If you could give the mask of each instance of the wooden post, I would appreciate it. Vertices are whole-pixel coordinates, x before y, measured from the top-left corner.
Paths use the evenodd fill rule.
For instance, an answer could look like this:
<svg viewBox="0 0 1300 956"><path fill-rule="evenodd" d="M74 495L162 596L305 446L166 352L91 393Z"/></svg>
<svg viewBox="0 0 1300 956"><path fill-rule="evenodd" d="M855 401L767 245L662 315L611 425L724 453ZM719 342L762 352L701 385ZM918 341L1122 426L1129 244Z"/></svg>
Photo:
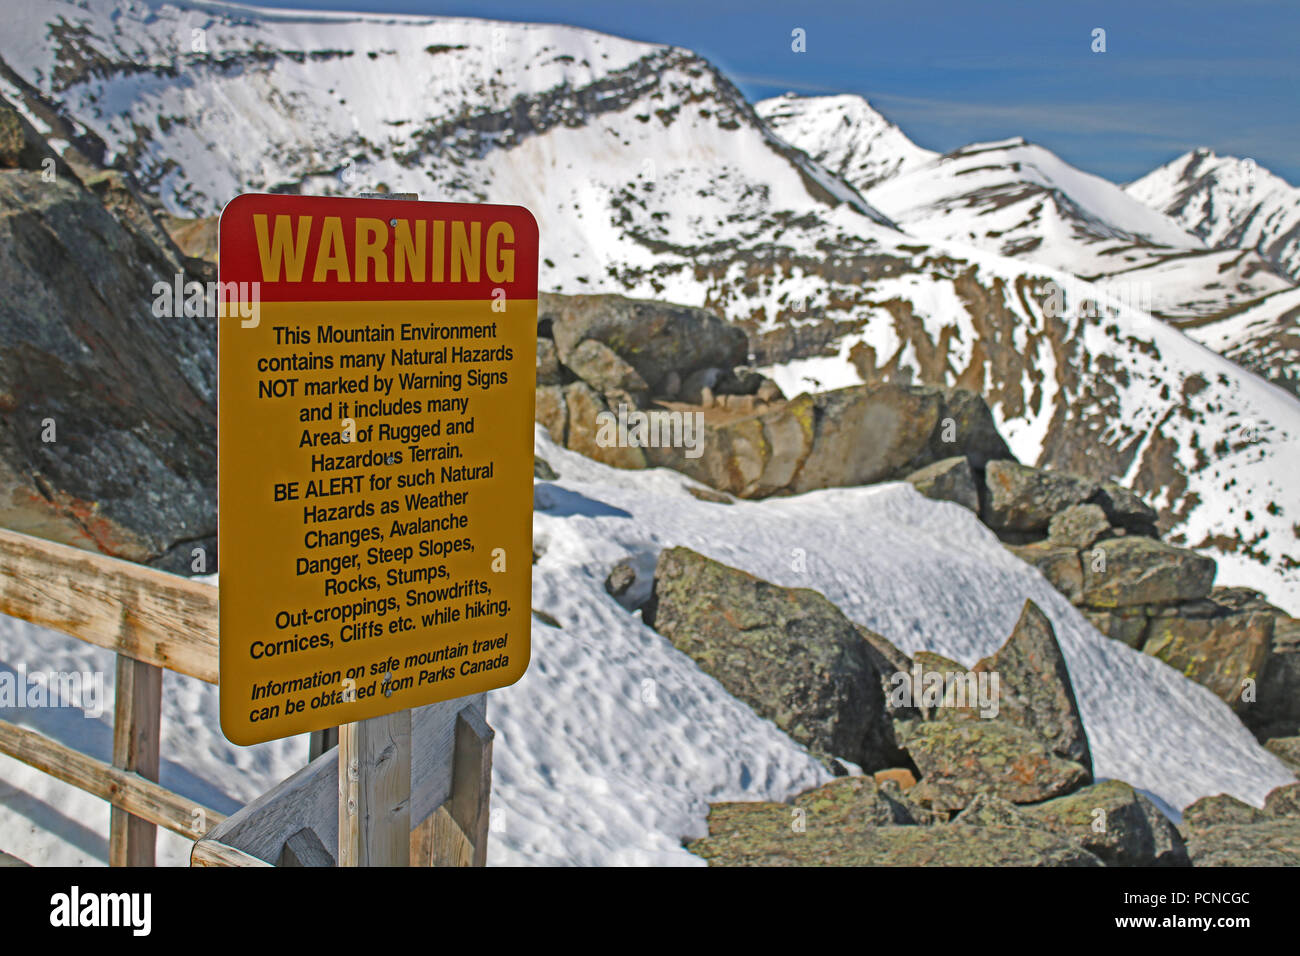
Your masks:
<svg viewBox="0 0 1300 956"><path fill-rule="evenodd" d="M410 833L411 866L485 866L488 836L493 732L479 712L465 707L457 714L454 738L452 785L449 799Z"/></svg>
<svg viewBox="0 0 1300 956"><path fill-rule="evenodd" d="M308 764L319 756L337 745L339 740L339 731L337 727L331 727L323 730L311 732L309 736L309 749Z"/></svg>
<svg viewBox="0 0 1300 956"><path fill-rule="evenodd" d="M409 866L411 775L411 711L403 710L391 714L343 725L339 729L338 762L338 866Z"/></svg>
<svg viewBox="0 0 1300 956"><path fill-rule="evenodd" d="M158 781L160 765L160 729L162 672L160 668L119 654L116 660L115 709L112 764L119 769L135 773L151 781ZM115 806L111 808L109 852L109 866L155 866L157 826Z"/></svg>

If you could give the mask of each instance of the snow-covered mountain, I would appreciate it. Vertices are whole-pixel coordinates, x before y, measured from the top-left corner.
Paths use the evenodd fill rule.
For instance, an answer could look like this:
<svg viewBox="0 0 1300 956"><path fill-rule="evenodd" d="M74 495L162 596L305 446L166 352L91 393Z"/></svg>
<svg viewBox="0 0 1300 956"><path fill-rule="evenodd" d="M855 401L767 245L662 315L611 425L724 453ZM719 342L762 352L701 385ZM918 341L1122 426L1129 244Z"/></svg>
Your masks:
<svg viewBox="0 0 1300 956"><path fill-rule="evenodd" d="M1128 185L1125 191L1151 208L1161 211L1214 248L1255 249L1294 280L1300 280L1300 190L1251 160L1217 155L1211 150L1199 149L1189 152Z"/></svg>
<svg viewBox="0 0 1300 956"><path fill-rule="evenodd" d="M886 180L935 159L939 154L914 144L902 131L873 108L864 98L852 94L811 98L791 93L755 103L755 110L779 136L805 150L814 159L862 192Z"/></svg>
<svg viewBox="0 0 1300 956"><path fill-rule="evenodd" d="M761 101L756 108L782 136L843 176L908 233L930 240L966 242L996 253L1052 267L1110 285L1122 284L1142 291L1141 306L1160 317L1180 321L1219 315L1293 286L1260 254L1221 248L1137 196L1104 179L1073 167L1045 148L1020 139L974 144L940 155L920 148L858 96L785 97Z"/></svg>
<svg viewBox="0 0 1300 956"><path fill-rule="evenodd" d="M9 12L0 52L12 73L0 87L35 118L55 110L85 126L79 147L134 172L171 213L212 214L237 192L255 190L350 193L382 186L435 199L522 203L533 210L542 229L542 287L564 292L607 291L709 307L748 330L755 359L796 392L813 376L823 387L883 379L963 384L986 394L1002 431L1021 459L1130 483L1160 506L1167 529L1220 559L1220 582L1255 586L1284 608L1300 610L1293 476L1300 467L1300 403L1063 267L1011 259L964 239L925 238L900 230L850 183L772 130L717 68L687 50L622 40L575 28L443 18L287 12L200 2L154 7L129 0L25 0ZM1099 249L1191 236L1122 193L1088 181L1074 190L1090 196L1069 226L1087 222ZM995 156L1019 164L1027 179L1051 165L1034 147L1003 144ZM975 176L994 156L954 159Z"/></svg>

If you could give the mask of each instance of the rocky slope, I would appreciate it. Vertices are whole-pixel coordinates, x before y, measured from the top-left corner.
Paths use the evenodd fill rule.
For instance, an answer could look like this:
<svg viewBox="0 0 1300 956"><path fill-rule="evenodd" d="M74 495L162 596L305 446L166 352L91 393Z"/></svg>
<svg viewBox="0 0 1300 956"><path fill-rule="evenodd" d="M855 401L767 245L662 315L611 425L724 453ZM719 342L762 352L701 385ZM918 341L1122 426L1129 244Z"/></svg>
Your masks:
<svg viewBox="0 0 1300 956"><path fill-rule="evenodd" d="M1297 278L1286 254L1286 241L1265 241L1291 222L1295 190L1276 177L1248 166L1255 193L1247 189L1238 161L1202 162L1190 154L1125 189L1073 167L1045 149L1020 139L968 145L941 156L920 150L859 97L786 97L763 101L756 106L788 140L818 158L825 158L906 231L932 241L969 243L989 251L1065 271L1093 282L1104 294L1182 328L1197 340L1295 393L1293 377L1278 359L1296 359L1294 340L1300 327L1284 303ZM1255 320L1248 333L1234 317L1248 309Z"/></svg>
<svg viewBox="0 0 1300 956"><path fill-rule="evenodd" d="M563 293L612 292L708 308L747 331L752 359L789 395L864 382L965 387L984 394L1015 457L1128 483L1157 503L1163 525L1219 557L1223 575L1297 607L1300 573L1290 562L1297 537L1282 478L1295 470L1297 405L1256 386L1253 378L1153 324L1145 312L1108 301L1092 287L1045 268L902 234L852 186L777 135L712 64L685 50L635 43L570 28L431 18L304 14L179 5L148 12L123 0L20 4L0 47L13 72L104 145L104 160L134 171L172 214L211 214L238 191L254 189L338 194L388 186L439 198L523 203L536 213L544 238L542 284Z"/></svg>

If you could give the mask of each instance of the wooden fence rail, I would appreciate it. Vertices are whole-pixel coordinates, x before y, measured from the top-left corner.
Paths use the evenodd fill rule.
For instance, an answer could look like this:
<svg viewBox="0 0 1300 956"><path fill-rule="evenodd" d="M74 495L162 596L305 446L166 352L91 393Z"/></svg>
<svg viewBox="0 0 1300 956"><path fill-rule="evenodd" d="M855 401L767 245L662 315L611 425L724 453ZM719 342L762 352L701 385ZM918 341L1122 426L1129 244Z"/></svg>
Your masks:
<svg viewBox="0 0 1300 956"><path fill-rule="evenodd" d="M328 735L318 735L309 765L228 818L158 784L162 669L216 684L219 678L217 589L186 578L0 528L0 613L42 625L117 654L112 765L98 760L35 732L0 719L0 752L112 803L110 865L154 865L157 826L197 841L191 855L192 866L334 865L339 845L339 749ZM410 863L417 865L483 865L486 851L492 732L486 722L484 695L425 706L410 712Z"/></svg>

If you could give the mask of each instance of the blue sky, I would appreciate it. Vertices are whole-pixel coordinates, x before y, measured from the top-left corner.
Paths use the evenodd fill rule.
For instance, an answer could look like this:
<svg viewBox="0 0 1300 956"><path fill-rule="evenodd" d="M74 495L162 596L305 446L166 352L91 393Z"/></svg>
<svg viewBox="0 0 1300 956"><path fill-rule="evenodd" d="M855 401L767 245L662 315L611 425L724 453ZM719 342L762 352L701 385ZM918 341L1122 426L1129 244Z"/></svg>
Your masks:
<svg viewBox="0 0 1300 956"><path fill-rule="evenodd" d="M753 100L790 90L805 93L852 92L865 95L920 145L945 151L973 141L1023 135L1085 169L1123 183L1190 148L1205 145L1221 153L1247 157L1300 185L1300 3L1253 0L1131 0L1065 4L1051 0L980 0L976 2L928 2L924 0L662 0L637 6L613 0L477 0L263 0L262 5L295 8L443 14L574 24L632 38L689 47L711 59ZM807 52L791 51L791 31L806 30ZM1092 53L1093 29L1105 29L1106 53Z"/></svg>

